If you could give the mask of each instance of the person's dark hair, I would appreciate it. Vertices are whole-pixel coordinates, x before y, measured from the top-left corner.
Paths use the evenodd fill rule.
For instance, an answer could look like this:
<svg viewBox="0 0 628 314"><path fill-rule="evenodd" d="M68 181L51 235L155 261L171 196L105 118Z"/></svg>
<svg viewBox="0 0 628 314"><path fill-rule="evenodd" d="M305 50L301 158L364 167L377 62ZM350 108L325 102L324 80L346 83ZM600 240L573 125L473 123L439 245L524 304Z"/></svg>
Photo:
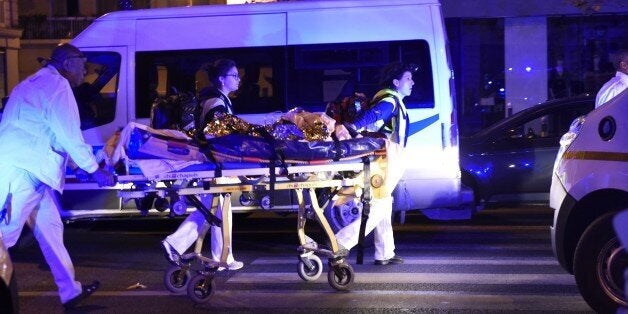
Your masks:
<svg viewBox="0 0 628 314"><path fill-rule="evenodd" d="M56 66L63 64L68 57L73 56L81 56L83 55L80 50L76 47L67 43L59 45L52 51L50 59L47 62Z"/></svg>
<svg viewBox="0 0 628 314"><path fill-rule="evenodd" d="M230 69L236 66L236 64L233 60L227 59L218 59L206 68L209 80L212 83L214 87L218 88L221 84L218 77L227 75Z"/></svg>
<svg viewBox="0 0 628 314"><path fill-rule="evenodd" d="M380 75L380 79L379 83L382 88L389 88L394 89L393 80L395 79L400 80L402 77L405 72L410 72L412 73L417 71L417 67L412 64L407 64L400 62L396 61L388 64L382 70Z"/></svg>

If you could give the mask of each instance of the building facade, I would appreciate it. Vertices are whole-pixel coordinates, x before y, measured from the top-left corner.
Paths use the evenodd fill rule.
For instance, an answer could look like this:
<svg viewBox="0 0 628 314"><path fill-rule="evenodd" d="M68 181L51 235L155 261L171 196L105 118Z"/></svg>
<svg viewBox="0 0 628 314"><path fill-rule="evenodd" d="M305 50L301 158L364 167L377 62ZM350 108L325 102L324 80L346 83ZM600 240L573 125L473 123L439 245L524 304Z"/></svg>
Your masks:
<svg viewBox="0 0 628 314"><path fill-rule="evenodd" d="M20 49L20 40L22 32L18 27L18 7L17 0L9 0L5 1L0 1L0 97L4 97L8 95L9 91L19 82L19 69L17 65L19 49Z"/></svg>

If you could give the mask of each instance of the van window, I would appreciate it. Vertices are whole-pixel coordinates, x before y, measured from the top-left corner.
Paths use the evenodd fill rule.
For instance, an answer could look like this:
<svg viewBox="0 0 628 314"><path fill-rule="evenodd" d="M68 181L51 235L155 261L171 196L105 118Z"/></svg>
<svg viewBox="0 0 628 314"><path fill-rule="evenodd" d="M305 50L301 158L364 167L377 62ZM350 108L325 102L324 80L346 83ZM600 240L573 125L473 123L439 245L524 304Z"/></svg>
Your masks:
<svg viewBox="0 0 628 314"><path fill-rule="evenodd" d="M241 78L239 90L230 95L236 114L263 113L289 110L298 106L310 112L324 111L327 103L359 91L371 97L378 91L379 72L388 62L399 61L416 64L419 69L414 75L415 86L411 95L404 100L408 108L434 108L433 81L429 48L425 40L409 41L347 43L264 47L233 48L201 50L137 52L136 57L136 118L146 118L150 116L150 108L155 97L183 92L196 94L210 85L204 68L213 61L223 57L236 61Z"/></svg>
<svg viewBox="0 0 628 314"><path fill-rule="evenodd" d="M119 54L112 52L91 52L87 51L85 54L87 58L85 79L83 83L73 89L77 102L81 123L81 129L85 130L112 122L115 117L115 113L117 93L117 89L121 58Z"/></svg>
<svg viewBox="0 0 628 314"><path fill-rule="evenodd" d="M593 99L582 102L574 102L568 109L564 106L554 108L539 113L535 115L531 115L506 131L504 138L527 138L531 139L542 138L551 138L555 139L551 143L552 147L556 145L559 138L568 131L572 121L578 117L586 114L594 109Z"/></svg>
<svg viewBox="0 0 628 314"><path fill-rule="evenodd" d="M326 104L331 101L339 100L356 92L360 92L371 98L380 88L379 83L381 69L392 61L400 61L416 65L419 70L412 75L415 84L411 95L404 100L407 108L434 108L434 100L432 72L429 51L427 42L419 40L415 41L377 42L309 45L291 47L289 55L294 57L288 68L288 82L292 83L288 91L288 103L294 106L304 107L307 111L324 111Z"/></svg>

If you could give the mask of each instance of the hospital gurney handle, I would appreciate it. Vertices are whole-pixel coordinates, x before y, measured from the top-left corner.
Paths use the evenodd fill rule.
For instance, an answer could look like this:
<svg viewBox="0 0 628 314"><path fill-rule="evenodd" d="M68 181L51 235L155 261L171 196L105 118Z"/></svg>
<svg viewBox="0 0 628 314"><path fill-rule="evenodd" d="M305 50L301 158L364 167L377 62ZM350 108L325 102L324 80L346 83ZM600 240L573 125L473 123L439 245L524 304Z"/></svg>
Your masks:
<svg viewBox="0 0 628 314"><path fill-rule="evenodd" d="M363 264L363 260L364 242L366 225L370 212L370 203L371 199L370 190L370 158L364 156L363 160L364 166L364 192L362 196L362 200L363 206L360 225L358 242L357 249L356 264Z"/></svg>

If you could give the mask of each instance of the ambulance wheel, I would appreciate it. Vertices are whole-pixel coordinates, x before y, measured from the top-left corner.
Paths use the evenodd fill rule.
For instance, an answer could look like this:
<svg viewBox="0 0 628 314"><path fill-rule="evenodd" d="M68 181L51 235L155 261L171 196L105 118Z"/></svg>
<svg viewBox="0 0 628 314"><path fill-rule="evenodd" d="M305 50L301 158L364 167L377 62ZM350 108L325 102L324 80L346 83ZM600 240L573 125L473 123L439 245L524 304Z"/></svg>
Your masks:
<svg viewBox="0 0 628 314"><path fill-rule="evenodd" d="M624 272L627 268L628 258L613 228L613 218L617 212L610 212L592 222L582 235L577 245L574 256L574 274L576 283L584 299L593 310L599 313L616 313L618 308L628 307L628 300L625 296L625 285Z"/></svg>
<svg viewBox="0 0 628 314"><path fill-rule="evenodd" d="M323 267L322 261L317 255L312 255L307 258L313 264L311 269L307 267L303 261L299 260L298 267L298 273L301 278L305 281L313 281L318 279L322 273Z"/></svg>
<svg viewBox="0 0 628 314"><path fill-rule="evenodd" d="M213 295L215 291L215 284L213 278L209 278L205 275L201 274L198 274L191 279L189 285L188 283L187 292L188 296L197 304L207 303Z"/></svg>
<svg viewBox="0 0 628 314"><path fill-rule="evenodd" d="M186 291L186 287L191 277L190 271L181 269L181 267L173 265L166 272L164 279L164 284L168 290L174 293L181 293Z"/></svg>
<svg viewBox="0 0 628 314"><path fill-rule="evenodd" d="M354 271L351 265L347 264L340 264L331 268L328 272L328 281L331 287L339 291L344 291L348 290L350 285L354 282Z"/></svg>

